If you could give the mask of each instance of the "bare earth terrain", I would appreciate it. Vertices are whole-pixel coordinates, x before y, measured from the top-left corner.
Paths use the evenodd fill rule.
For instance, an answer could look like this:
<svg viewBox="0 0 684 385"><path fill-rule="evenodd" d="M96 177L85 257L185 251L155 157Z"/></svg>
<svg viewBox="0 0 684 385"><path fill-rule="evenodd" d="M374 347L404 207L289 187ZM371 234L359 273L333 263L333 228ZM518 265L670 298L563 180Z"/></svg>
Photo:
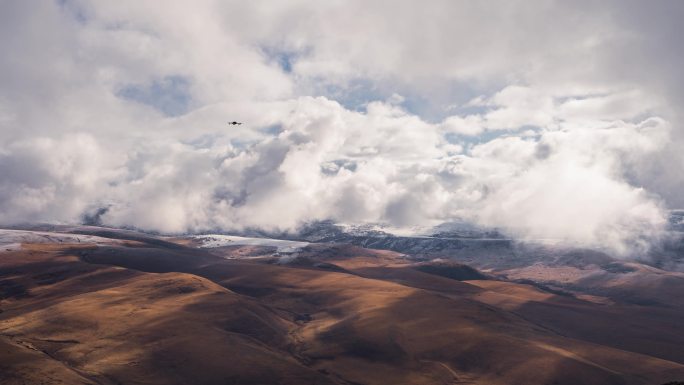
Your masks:
<svg viewBox="0 0 684 385"><path fill-rule="evenodd" d="M598 275L579 268L558 266L558 271L536 265L507 270L499 279L458 263L443 261L418 261L399 253L338 244L273 241L260 243L250 238L165 238L101 228L74 228L66 232L2 230L0 256L0 384L505 384L659 384L684 379L684 309L681 273L670 273L641 265L620 265L621 272ZM606 292L591 295L554 290L534 283L551 281L549 277L568 285L595 285Z"/></svg>

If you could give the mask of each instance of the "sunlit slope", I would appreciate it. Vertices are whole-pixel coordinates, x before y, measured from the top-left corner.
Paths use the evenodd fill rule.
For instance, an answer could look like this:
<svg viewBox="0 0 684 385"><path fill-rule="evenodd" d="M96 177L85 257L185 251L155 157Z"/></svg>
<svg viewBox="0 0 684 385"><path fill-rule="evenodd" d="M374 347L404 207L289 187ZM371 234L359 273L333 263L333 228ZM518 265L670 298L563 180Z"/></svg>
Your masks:
<svg viewBox="0 0 684 385"><path fill-rule="evenodd" d="M559 295L526 285L488 280L460 281L478 272L456 264L417 264L400 254L340 245L315 245L300 252L305 261L265 253L261 258L225 259L231 252L239 256L242 248L222 249L219 254L178 244L117 236L118 240L74 243L21 244L20 248L0 253L0 339L4 357L0 374L3 384L42 380L46 383L74 383L171 384L191 383L204 384L455 384L654 384L684 378L684 359L675 353L682 341L670 336L676 326L659 333L658 328L671 322L672 313L624 320L644 308L635 305L601 304ZM600 336L609 326L624 334L624 345ZM640 339L651 337L654 344L639 346ZM596 333L590 333L591 323L596 323ZM570 323L586 325L572 328Z"/></svg>

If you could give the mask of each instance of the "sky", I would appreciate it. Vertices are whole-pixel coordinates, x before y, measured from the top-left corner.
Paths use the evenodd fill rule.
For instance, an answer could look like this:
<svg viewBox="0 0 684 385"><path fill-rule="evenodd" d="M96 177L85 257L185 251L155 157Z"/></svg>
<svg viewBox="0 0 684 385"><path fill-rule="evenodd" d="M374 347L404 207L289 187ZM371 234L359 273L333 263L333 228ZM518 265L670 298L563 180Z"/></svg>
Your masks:
<svg viewBox="0 0 684 385"><path fill-rule="evenodd" d="M247 228L289 230L311 221L330 219L342 223L382 223L398 227L427 226L458 220L498 229L520 239L554 239L609 249L618 254L640 253L663 236L668 210L684 207L684 113L683 2L673 0L639 1L297 1L33 1L7 0L0 3L0 222L6 224L34 222L78 223L87 218L109 225L170 233L241 230Z"/></svg>

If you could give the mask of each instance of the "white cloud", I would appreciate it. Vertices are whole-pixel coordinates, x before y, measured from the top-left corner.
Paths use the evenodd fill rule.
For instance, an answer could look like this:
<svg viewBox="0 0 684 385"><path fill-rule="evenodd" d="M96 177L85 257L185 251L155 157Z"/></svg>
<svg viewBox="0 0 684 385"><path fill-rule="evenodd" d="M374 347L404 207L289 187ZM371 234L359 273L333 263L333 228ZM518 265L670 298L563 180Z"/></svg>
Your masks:
<svg viewBox="0 0 684 385"><path fill-rule="evenodd" d="M474 157L498 164L498 172L486 179L488 193L480 203L481 210L474 214L484 223L505 228L522 237L563 239L597 247L606 247L619 252L644 251L647 243L659 234L665 224L661 203L644 189L626 183L624 173L631 167L638 167L639 160L651 155L666 143L669 129L667 123L657 119L650 119L638 124L614 123L608 127L546 132L536 141L515 138L498 139L477 147L472 151Z"/></svg>
<svg viewBox="0 0 684 385"><path fill-rule="evenodd" d="M498 92L489 100L488 105L496 107L485 115L486 124L489 129L515 129L522 126L534 126L543 127L552 126L554 122L554 103L552 97L544 94L533 88L518 86L509 86Z"/></svg>
<svg viewBox="0 0 684 385"><path fill-rule="evenodd" d="M399 2L390 6L368 2L316 3L295 1L280 3L165 2L123 1L101 3L70 1L32 4L13 2L0 4L0 82L0 215L4 221L73 221L97 207L110 207L101 218L107 223L171 232L240 227L290 228L308 220L334 218L345 222L386 221L399 225L434 223L459 217L502 228L521 237L554 237L596 246L603 242L618 253L642 249L647 239L657 237L665 207L680 205L683 157L677 149L683 137L676 101L684 100L678 65L684 60L664 48L642 43L651 37L678 42L657 25L633 22L640 6L631 6L616 13L616 4L581 6L541 0L497 3ZM424 110L448 112L451 116L418 116L419 104L433 104ZM244 126L225 126L228 120L244 121Z"/></svg>
<svg viewBox="0 0 684 385"><path fill-rule="evenodd" d="M441 127L444 132L458 134L468 136L475 136L482 133L485 128L485 124L482 118L478 115L471 115L464 117L459 116L450 116L443 121Z"/></svg>

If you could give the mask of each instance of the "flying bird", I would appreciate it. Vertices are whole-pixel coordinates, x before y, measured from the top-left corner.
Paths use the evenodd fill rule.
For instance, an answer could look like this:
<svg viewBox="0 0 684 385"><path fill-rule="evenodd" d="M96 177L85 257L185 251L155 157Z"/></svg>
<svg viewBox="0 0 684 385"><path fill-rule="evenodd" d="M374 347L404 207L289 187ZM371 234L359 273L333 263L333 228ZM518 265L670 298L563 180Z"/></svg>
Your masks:
<svg viewBox="0 0 684 385"><path fill-rule="evenodd" d="M242 125L242 123L241 122L231 121L233 122L228 122L228 125Z"/></svg>

